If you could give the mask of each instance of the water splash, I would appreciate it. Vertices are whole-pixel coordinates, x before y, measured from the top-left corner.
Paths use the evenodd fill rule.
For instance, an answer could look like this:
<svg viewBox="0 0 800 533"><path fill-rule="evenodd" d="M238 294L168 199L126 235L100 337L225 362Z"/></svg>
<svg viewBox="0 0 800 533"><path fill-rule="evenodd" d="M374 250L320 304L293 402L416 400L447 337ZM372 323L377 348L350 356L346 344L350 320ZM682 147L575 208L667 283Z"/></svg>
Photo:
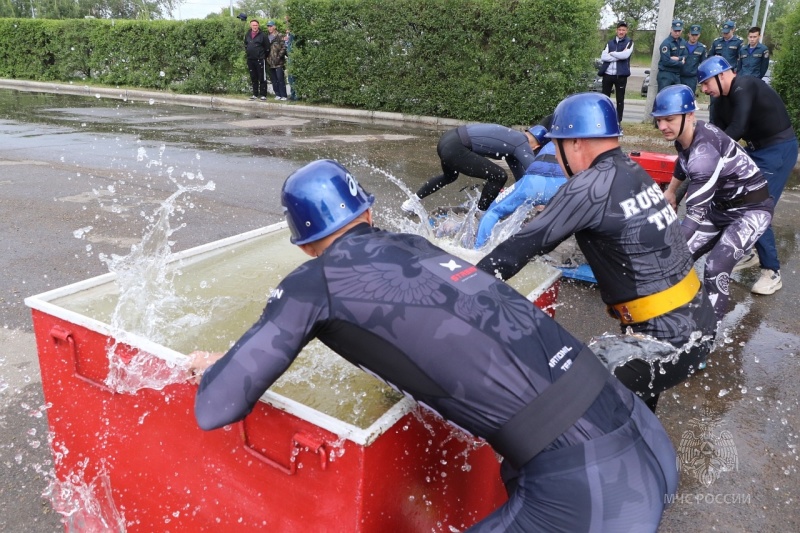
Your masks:
<svg viewBox="0 0 800 533"><path fill-rule="evenodd" d="M175 290L174 279L181 271L168 267L172 254L170 238L174 232L184 227L185 222L172 229L170 218L182 209L179 201L184 195L215 190L215 183L211 181L198 185L184 186L170 175L170 179L178 189L164 200L150 219L151 223L141 242L132 246L129 254L122 256L114 254L110 257L102 255L101 259L115 275L120 297L110 321L114 339L123 337L126 331L163 345L170 337L183 330L204 323L215 305L199 307ZM111 369L105 383L113 390L123 393L134 393L143 388L161 389L168 384L185 381L189 361L165 361L142 351L127 357L123 354L127 351L115 340L107 349Z"/></svg>
<svg viewBox="0 0 800 533"><path fill-rule="evenodd" d="M110 479L104 464L91 482L86 482L84 478L88 460L87 458L83 463L79 463L77 471L69 474L64 481L53 478L43 494L51 503L54 510L60 514L67 533L124 533L126 529L124 517L118 510L113 499Z"/></svg>
<svg viewBox="0 0 800 533"><path fill-rule="evenodd" d="M697 331L691 333L688 341L682 346L676 348L672 344L659 340L652 336L636 333L629 328L624 334L606 334L592 337L588 345L607 365L609 371L613 372L616 368L624 365L634 359L639 359L649 363L652 369L656 363L660 363L663 373L663 365L676 362L682 354L688 353L695 347L712 341L712 337Z"/></svg>
<svg viewBox="0 0 800 533"><path fill-rule="evenodd" d="M464 187L465 200L459 205L440 207L428 212L414 192L409 189L402 180L389 172L364 161L356 161L352 163L367 168L373 173L380 175L398 187L409 201L409 206L414 213L410 216L391 217L390 221L395 231L419 235L452 252L453 248L471 251L475 245L478 228L483 212L478 210L479 193L471 187ZM535 214L530 204L524 202L511 215L496 223L488 240L480 249L479 259L500 243L519 231L523 224Z"/></svg>

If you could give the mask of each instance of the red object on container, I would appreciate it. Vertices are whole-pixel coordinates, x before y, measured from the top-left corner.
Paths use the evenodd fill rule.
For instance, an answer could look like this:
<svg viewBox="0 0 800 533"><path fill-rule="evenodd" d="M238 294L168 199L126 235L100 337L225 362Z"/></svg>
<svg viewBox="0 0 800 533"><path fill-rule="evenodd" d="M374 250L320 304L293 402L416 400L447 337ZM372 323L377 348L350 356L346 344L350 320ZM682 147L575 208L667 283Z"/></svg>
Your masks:
<svg viewBox="0 0 800 533"><path fill-rule="evenodd" d="M657 183L664 189L670 183L677 159L677 154L667 154L654 152L640 151L630 152L630 158L637 163L642 166L645 170L653 179Z"/></svg>

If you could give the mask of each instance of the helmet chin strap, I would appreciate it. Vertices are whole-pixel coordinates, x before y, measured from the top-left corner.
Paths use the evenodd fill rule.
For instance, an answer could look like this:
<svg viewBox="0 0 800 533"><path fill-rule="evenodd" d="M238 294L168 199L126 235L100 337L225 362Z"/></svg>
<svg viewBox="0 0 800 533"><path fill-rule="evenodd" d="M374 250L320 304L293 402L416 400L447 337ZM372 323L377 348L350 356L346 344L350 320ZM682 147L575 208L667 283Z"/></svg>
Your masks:
<svg viewBox="0 0 800 533"><path fill-rule="evenodd" d="M678 136L679 137L683 134L686 122L686 114L682 114L681 116L682 118L680 127L679 131Z"/></svg>
<svg viewBox="0 0 800 533"><path fill-rule="evenodd" d="M554 139L558 148L564 168L566 171L568 177L572 177L574 174L569 165L563 145L563 139Z"/></svg>
<svg viewBox="0 0 800 533"><path fill-rule="evenodd" d="M715 80L718 86L719 93L720 97L723 96L723 91L721 83L719 76L719 74L718 74L716 75L715 76Z"/></svg>

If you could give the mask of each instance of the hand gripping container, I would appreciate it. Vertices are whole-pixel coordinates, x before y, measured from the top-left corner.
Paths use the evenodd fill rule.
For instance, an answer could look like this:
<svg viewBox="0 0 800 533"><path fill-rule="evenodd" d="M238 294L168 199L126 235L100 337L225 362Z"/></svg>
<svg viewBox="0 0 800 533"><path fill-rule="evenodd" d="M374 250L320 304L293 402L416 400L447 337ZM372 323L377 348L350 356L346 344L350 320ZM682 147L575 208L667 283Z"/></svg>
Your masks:
<svg viewBox="0 0 800 533"><path fill-rule="evenodd" d="M378 390L378 411L355 421L349 419L351 408L345 401L345 416L270 388L245 421L208 433L197 428L192 409L197 386L188 382L169 383L159 390L145 387L132 394L115 392L105 384L110 370L109 349L124 361L148 353L157 364L168 366L183 359L192 346L170 346L109 326L110 308L117 297L115 274L107 274L25 299L32 313L50 429L57 479L70 480L79 472L88 482L101 470L108 476L114 505L123 516L128 532L244 531L317 532L404 532L464 530L487 515L507 499L499 477L498 459L491 448L416 407L413 401ZM269 287L259 288L246 267L237 264L238 258L254 251L281 258L283 274L306 259L289 244L286 224L278 224L174 254L169 264L180 270L182 278L204 279L209 271L224 291L263 292L254 299L262 307ZM258 315L199 326L199 332L189 331L188 338L205 335L209 342L231 343ZM558 293L559 270L540 263L539 283L528 293L540 307L552 308ZM245 263L263 270L264 256ZM363 379L374 380L358 370Z"/></svg>

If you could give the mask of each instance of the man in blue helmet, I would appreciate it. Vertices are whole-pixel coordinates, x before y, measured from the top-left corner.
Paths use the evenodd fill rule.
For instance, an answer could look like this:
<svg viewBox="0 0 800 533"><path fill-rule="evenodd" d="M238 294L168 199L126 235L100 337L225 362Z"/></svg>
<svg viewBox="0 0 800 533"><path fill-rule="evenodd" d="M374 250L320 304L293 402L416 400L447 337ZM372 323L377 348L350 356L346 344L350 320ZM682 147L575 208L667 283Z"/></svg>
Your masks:
<svg viewBox="0 0 800 533"><path fill-rule="evenodd" d="M558 160L568 178L567 183L558 190L545 209L515 235L499 245L477 264L480 269L507 279L519 272L534 256L546 254L573 234L595 276L603 300L612 316L619 320L622 334L628 330L654 338L675 347L668 361L655 361L656 370L639 358L615 369L615 375L627 386L641 395L654 411L660 393L684 380L705 361L716 332L716 320L713 309L693 268L693 261L673 208L666 202L659 187L645 171L622 152L619 143L620 130L611 100L596 93L582 93L565 98L556 108L549 137L555 145ZM613 354L600 353L610 361Z"/></svg>
<svg viewBox="0 0 800 533"><path fill-rule="evenodd" d="M555 193L566 181L565 177L556 159L554 145L546 138L547 130L545 126L538 124L529 129L529 133L535 138L540 146L537 151L534 160L520 180L503 190L491 205L480 221L476 237L475 249L478 249L485 245L497 223L502 219L509 216L523 205L531 207L543 206L547 204Z"/></svg>
<svg viewBox="0 0 800 533"><path fill-rule="evenodd" d="M686 216L680 223L695 261L707 253L703 276L705 289L715 309L717 319L721 321L728 309L730 276L734 266L751 248L768 227L772 218L773 205L765 179L755 163L738 144L718 128L695 118L696 105L693 91L683 84L666 88L656 96L652 114L665 139L673 142L678 153L678 158L673 177L665 193L667 200L676 208L675 193L684 180L689 180L686 198Z"/></svg>
<svg viewBox="0 0 800 533"><path fill-rule="evenodd" d="M768 187L776 207L791 172L798 160L798 141L785 105L780 96L761 79L751 76L738 76L724 57L709 57L698 68L698 80L704 93L710 95L715 101L710 113L710 122L721 129L735 141L744 140L746 152L758 166L767 181ZM755 248L761 271L760 277L751 288L752 293L764 295L772 294L782 287L782 278L774 233L771 225L757 241ZM755 258L748 258L736 268L755 264Z"/></svg>
<svg viewBox="0 0 800 533"><path fill-rule="evenodd" d="M721 35L713 41L709 49L708 56L709 58L713 57L724 58L732 68L734 72L738 65L739 50L743 43L742 39L735 35L735 24L733 20L728 20L721 26ZM713 115L717 98L713 96L710 98L709 111Z"/></svg>
<svg viewBox="0 0 800 533"><path fill-rule="evenodd" d="M658 64L657 85L659 93L665 87L680 83L680 75L688 54L686 46L686 42L682 37L682 33L684 28L682 20L673 20L672 22L670 35L662 42L659 48L660 56Z"/></svg>
<svg viewBox="0 0 800 533"><path fill-rule="evenodd" d="M656 532L665 503L677 487L676 457L668 436L647 407L608 373L593 353L510 286L415 235L390 233L373 227L370 207L374 200L342 165L322 159L297 170L284 182L282 200L294 243L313 258L286 276L271 294L261 317L225 355L194 352L194 370L205 370L196 396L195 413L199 426L208 431L243 419L311 339L316 337L347 360L392 385L457 426L488 441L504 458L503 467L509 487L509 501L469 531Z"/></svg>
<svg viewBox="0 0 800 533"><path fill-rule="evenodd" d="M468 124L448 131L443 134L437 146L437 152L441 162L442 174L428 180L416 193L417 199L423 199L456 180L460 174L486 180L478 204L478 210L485 211L500 192L508 179L506 170L489 160L505 160L516 180L520 179L534 159L534 151L538 146L536 139L528 132L521 132L508 127L496 124ZM407 212L414 212L414 199L408 199L402 205L402 209Z"/></svg>

